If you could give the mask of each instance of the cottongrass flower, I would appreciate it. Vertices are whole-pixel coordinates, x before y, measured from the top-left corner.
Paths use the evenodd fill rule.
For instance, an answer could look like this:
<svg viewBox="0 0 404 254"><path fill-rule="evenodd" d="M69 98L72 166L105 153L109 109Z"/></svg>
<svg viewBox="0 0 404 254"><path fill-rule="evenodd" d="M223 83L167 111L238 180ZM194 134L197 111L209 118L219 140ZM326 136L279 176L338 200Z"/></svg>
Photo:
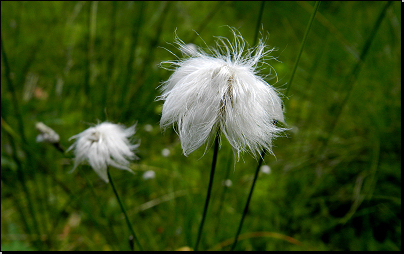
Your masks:
<svg viewBox="0 0 404 254"><path fill-rule="evenodd" d="M37 122L35 126L36 128L40 133L36 138L36 142L48 142L52 144L59 143L60 139L59 135L51 128L41 122Z"/></svg>
<svg viewBox="0 0 404 254"><path fill-rule="evenodd" d="M61 152L64 153L64 148L60 143L60 138L57 132L54 131L54 130L43 123L41 122L37 122L35 126L36 128L40 133L41 134L38 134L36 138L36 142L46 142L51 144L57 149Z"/></svg>
<svg viewBox="0 0 404 254"><path fill-rule="evenodd" d="M67 151L74 149L75 155L75 162L72 171L74 171L81 162L88 162L101 179L108 183L109 181L107 171L108 166L113 166L113 167L133 172L129 167L129 160L137 159L133 151L140 145L138 144L131 144L129 139L135 132L135 125L128 128L124 126L107 122L103 122L80 133L71 137L69 140L73 139L77 139L76 141Z"/></svg>
<svg viewBox="0 0 404 254"><path fill-rule="evenodd" d="M76 142L67 150L75 149L75 163L72 171L82 162L87 161L97 174L106 182L110 182L112 188L126 220L126 222L131 233L130 239L134 239L138 245L140 250L144 250L143 249L136 235L132 225L129 219L122 201L118 194L117 190L108 170L108 166L111 166L122 169L127 170L132 173L129 167L129 160L137 159L133 151L140 145L138 144L131 144L129 139L135 132L136 124L128 128L124 126L107 122L103 122L80 133L71 137L69 140L73 139L77 139Z"/></svg>
<svg viewBox="0 0 404 254"><path fill-rule="evenodd" d="M282 101L274 87L268 84L263 78L258 75L258 65L265 63L273 49L267 50L264 43L261 39L257 46L252 48L247 48L245 39L233 29L234 39L233 43L222 37L218 37L217 48L209 48L210 54L206 53L201 49L189 50L189 46L177 37L175 42L181 51L189 57L174 61L162 62L172 65L174 72L167 81L161 85L162 95L157 98L164 101L160 124L163 129L173 125L180 138L184 156L188 155L205 143L210 144L218 131L223 133L237 154L248 150L254 155L259 155L264 148L272 154L272 139L286 129L275 126L277 121L284 122L282 106Z"/></svg>

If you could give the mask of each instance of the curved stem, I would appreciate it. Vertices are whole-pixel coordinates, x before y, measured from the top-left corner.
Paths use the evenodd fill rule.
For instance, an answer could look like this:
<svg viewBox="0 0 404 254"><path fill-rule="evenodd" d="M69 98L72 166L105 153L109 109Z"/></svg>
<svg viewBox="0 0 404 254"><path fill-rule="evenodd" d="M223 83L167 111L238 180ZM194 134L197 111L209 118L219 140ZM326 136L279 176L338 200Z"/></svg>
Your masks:
<svg viewBox="0 0 404 254"><path fill-rule="evenodd" d="M238 240L238 237L240 233L243 223L245 217L247 213L249 205L255 185L258 175L261 166L266 152L264 148L261 154L261 156L257 167L252 185L250 191L246 204L240 223L236 234L234 242L230 250L234 250ZM307 40L308 34L312 25L315 16L319 6L320 2L321 1L316 1L314 8L314 10L311 16L305 32L301 46L293 69L291 77L289 81L287 89L285 95L285 97L288 93L296 71L304 46ZM262 4L261 8L261 12L263 10L264 4ZM260 17L261 19L261 15L260 13ZM257 34L256 32L256 36L257 38Z"/></svg>
<svg viewBox="0 0 404 254"><path fill-rule="evenodd" d="M307 40L308 34L312 25L313 22L320 3L320 1L316 1L313 12L311 16L305 32L301 46L299 50L298 56L295 63L290 80L289 81L287 89L285 95L285 97L288 93L296 71L304 46ZM245 208L243 214L242 218L240 222L239 227L236 234L234 242L230 250L234 250L238 240L238 237L240 233L244 219L247 213L249 205L255 185L262 162L266 152L264 149L261 154L261 158L260 158L258 166L256 170L253 182L250 191Z"/></svg>
<svg viewBox="0 0 404 254"><path fill-rule="evenodd" d="M114 184L112 179L110 175L109 169L107 169L108 178L110 182L114 192L119 204L120 204L121 209L125 216L126 222L134 239L139 247L140 250L143 251L143 249L136 235L130 222L125 209L122 202L121 201L117 192Z"/></svg>
<svg viewBox="0 0 404 254"><path fill-rule="evenodd" d="M248 211L249 205L253 192L260 168L262 164L263 160L264 157L266 152L265 149L264 149L261 154L257 169L256 169L252 185L250 191L245 207L240 223L236 234L234 242L231 248L231 251L233 251L238 241L238 237L241 231L244 219Z"/></svg>
<svg viewBox="0 0 404 254"><path fill-rule="evenodd" d="M210 178L207 195L204 208L202 220L200 225L199 228L197 240L194 250L197 251L199 245L204 223L206 216L210 198L211 194L211 190L212 188L214 175L216 164L218 151L219 143L219 134L216 134L215 142L214 151L212 162L211 172L210 174Z"/></svg>

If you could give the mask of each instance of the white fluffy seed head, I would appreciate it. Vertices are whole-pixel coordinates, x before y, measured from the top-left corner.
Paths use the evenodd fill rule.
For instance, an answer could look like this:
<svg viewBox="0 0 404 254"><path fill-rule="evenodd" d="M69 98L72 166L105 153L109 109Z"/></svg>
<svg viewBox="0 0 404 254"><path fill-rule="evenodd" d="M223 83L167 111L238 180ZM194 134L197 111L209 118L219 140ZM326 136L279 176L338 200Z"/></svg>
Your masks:
<svg viewBox="0 0 404 254"><path fill-rule="evenodd" d="M224 134L237 154L249 150L254 155L259 155L263 148L272 153L272 139L286 129L275 126L277 121L284 122L282 106L282 101L273 87L257 75L257 64L265 64L264 59L273 50L265 50L265 45L261 39L255 48L246 49L245 40L233 29L235 39L232 44L228 39L219 37L217 43L217 49L210 48L211 56L200 49L195 50L190 53L188 58L167 62L173 66L175 71L161 87L162 95L157 98L164 101L160 124L163 129L173 125L180 137L184 155L186 156L207 142L209 143L219 129ZM176 43L182 52L186 46L177 36Z"/></svg>
<svg viewBox="0 0 404 254"><path fill-rule="evenodd" d="M72 171L82 162L88 162L101 179L108 183L107 167L110 166L126 170L133 173L128 166L129 166L129 160L137 159L133 151L140 145L138 144L131 144L129 139L135 132L135 125L128 128L125 128L124 126L107 122L103 122L80 133L71 137L69 140L73 139L77 139L73 145L69 147L68 151L74 148L75 158L75 162Z"/></svg>

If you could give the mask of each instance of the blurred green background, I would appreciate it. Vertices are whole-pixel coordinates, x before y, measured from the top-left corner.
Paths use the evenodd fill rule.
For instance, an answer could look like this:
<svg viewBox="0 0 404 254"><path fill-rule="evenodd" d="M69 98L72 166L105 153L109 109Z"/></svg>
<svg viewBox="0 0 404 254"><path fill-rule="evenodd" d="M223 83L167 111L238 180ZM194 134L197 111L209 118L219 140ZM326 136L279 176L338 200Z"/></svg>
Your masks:
<svg viewBox="0 0 404 254"><path fill-rule="evenodd" d="M111 172L144 250L174 250L186 246L194 247L206 195L213 151L209 149L205 156L203 146L188 157L183 156L178 137L172 128L162 133L158 126L163 102L154 100L159 94L158 86L172 74L159 66L159 62L177 59L167 49L181 57L180 52L172 44L175 31L185 43L193 43L204 48L215 45L215 36L233 37L228 26L237 28L249 44L253 43L262 2L202 2L7 2L1 1L1 250L129 250L129 232L111 187L100 179L89 166L83 165L70 175L73 153L62 154L49 144L36 142L35 122L41 121L58 132L65 148L72 144L67 139L99 121L109 121L129 126L137 122L136 138L142 141L137 155L141 158L131 166L136 175L114 168ZM270 166L270 173L260 173L236 250L401 250L401 2L393 2L386 7L386 2L336 2L321 2L289 92L284 99L286 124L291 130L273 142L275 156L267 155L263 164ZM228 250L237 228L248 195L257 161L247 152L234 167L232 152L227 140L222 138L212 195L200 249ZM278 82L270 76L266 80L281 92L285 92L315 2L265 2L260 28L268 46L278 49L271 54L278 59L269 62L277 72ZM144 180L142 174L151 169L157 174L154 179ZM222 185L226 178L233 182L229 187ZM263 68L260 74L268 75L271 68Z"/></svg>

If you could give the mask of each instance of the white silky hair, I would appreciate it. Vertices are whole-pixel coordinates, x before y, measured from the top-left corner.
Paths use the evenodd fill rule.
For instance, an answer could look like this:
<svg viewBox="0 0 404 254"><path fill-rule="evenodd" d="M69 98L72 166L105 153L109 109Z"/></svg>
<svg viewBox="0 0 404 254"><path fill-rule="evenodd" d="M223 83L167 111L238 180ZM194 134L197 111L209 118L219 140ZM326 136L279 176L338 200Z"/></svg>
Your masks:
<svg viewBox="0 0 404 254"><path fill-rule="evenodd" d="M133 151L134 150L139 147L139 144L131 144L129 139L135 132L136 124L128 128L124 126L107 122L103 122L80 133L71 137L69 140L73 139L77 139L74 144L69 147L68 151L74 148L75 158L74 166L71 172L75 170L80 163L87 161L89 164L102 180L108 183L107 167L110 165L117 168L133 172L129 167L129 160L137 159L137 158Z"/></svg>
<svg viewBox="0 0 404 254"><path fill-rule="evenodd" d="M265 44L261 39L255 48L246 49L245 40L236 30L232 29L235 38L232 44L227 38L218 37L217 49L209 48L211 55L207 54L201 49L186 51L187 45L177 37L175 42L183 53L187 54L188 58L165 62L174 67L174 73L161 85L162 95L157 98L164 101L160 124L163 129L173 125L180 138L184 155L187 156L206 142L209 145L219 129L225 135L238 157L241 152L249 151L255 156L260 154L263 148L272 153L272 139L285 130L276 126L277 121L284 122L282 102L275 89L259 76L257 64L265 64L265 57L274 50L265 50Z"/></svg>

